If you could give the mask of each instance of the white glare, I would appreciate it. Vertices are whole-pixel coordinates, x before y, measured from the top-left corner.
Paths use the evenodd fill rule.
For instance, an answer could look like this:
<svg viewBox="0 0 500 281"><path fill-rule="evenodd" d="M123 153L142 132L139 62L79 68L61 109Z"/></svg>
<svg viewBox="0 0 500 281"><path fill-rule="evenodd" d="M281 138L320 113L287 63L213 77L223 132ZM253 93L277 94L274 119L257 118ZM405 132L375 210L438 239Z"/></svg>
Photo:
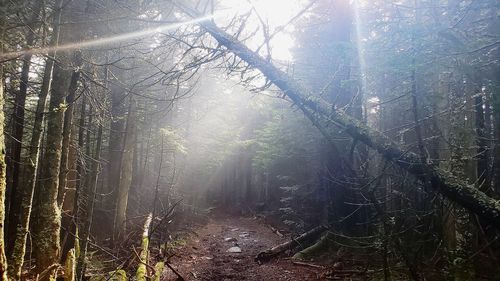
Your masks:
<svg viewBox="0 0 500 281"><path fill-rule="evenodd" d="M304 1L300 0L222 0L221 4L224 8L228 8L232 10L237 14L242 15L254 8L263 21L269 28L269 32L273 33L275 29L287 25L292 18L304 7ZM291 49L294 47L295 43L292 33L294 29L293 25L288 25L286 28L275 35L270 42L270 46L272 50L272 57L274 60L287 61L293 60ZM246 25L247 30L253 30L261 25L259 18L252 18ZM260 45L264 39L262 32L252 38L253 42L248 42L252 47Z"/></svg>

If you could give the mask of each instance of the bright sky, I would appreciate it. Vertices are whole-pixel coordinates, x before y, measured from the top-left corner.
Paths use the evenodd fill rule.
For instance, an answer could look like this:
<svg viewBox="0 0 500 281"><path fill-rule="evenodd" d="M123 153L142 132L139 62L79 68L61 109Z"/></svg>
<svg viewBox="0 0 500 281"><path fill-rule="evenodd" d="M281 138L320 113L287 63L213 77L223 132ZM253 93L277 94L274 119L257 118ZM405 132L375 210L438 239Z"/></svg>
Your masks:
<svg viewBox="0 0 500 281"><path fill-rule="evenodd" d="M253 6L262 18L263 20L269 22L271 35L277 27L285 25L292 18L303 9L306 2L305 0L220 0L221 8L227 8L232 12L228 12L228 18L225 20L230 20L230 17L235 14L243 14L249 11ZM288 26L285 30L275 35L271 41L272 54L272 58L276 60L290 61L292 58L291 49L295 43L291 32L293 32L293 26ZM262 29L251 39L255 42L249 42L252 47L260 45L263 41ZM248 24L247 30L253 30L261 24L255 16Z"/></svg>
<svg viewBox="0 0 500 281"><path fill-rule="evenodd" d="M215 20L227 25L234 15L241 15L247 13L253 6L264 22L268 24L270 33L273 34L277 27L280 27L288 23L306 4L308 0L220 0L220 2L223 16L217 16ZM183 21L177 24L170 24L158 27L126 33L114 36L106 37L60 45L56 48L50 47L33 49L28 51L24 50L0 54L0 59L18 56L27 53L38 54L56 50L83 48L104 45L125 41L135 38L143 37L156 34L161 31L172 30L181 26L195 24L210 17L201 18ZM272 58L275 60L288 61L292 60L291 50L295 43L291 32L293 32L293 25L289 25L273 37L270 44L272 51ZM261 27L258 33L245 43L254 49L262 44L264 39ZM254 16L247 22L246 31L251 32L261 25L257 17Z"/></svg>

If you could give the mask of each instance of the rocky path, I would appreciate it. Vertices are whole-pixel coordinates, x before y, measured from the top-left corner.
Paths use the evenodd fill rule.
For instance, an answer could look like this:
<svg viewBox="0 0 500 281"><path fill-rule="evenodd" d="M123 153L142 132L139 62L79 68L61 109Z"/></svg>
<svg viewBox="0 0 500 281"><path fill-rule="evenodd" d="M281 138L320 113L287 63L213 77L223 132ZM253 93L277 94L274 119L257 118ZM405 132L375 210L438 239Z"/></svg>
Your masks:
<svg viewBox="0 0 500 281"><path fill-rule="evenodd" d="M179 251L178 255L170 260L172 265L186 280L215 280L219 281L230 280L281 280L285 281L306 280L321 280L318 269L293 264L290 260L283 259L275 260L268 263L259 264L254 261L254 257L261 251L283 242L287 238L282 238L272 232L270 228L262 224L258 220L250 218L217 217L211 219L207 225L195 231L196 233ZM168 269L165 280L176 280L176 276Z"/></svg>

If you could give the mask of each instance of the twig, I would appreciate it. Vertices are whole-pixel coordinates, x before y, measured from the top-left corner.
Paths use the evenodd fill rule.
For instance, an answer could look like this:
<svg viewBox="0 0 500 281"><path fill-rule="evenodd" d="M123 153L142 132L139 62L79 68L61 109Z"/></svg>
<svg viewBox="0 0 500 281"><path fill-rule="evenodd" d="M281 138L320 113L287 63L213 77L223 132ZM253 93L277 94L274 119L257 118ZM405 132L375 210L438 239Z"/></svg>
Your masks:
<svg viewBox="0 0 500 281"><path fill-rule="evenodd" d="M293 261L291 262L295 265L304 266L320 269L325 269L325 267L323 266L309 263L297 261Z"/></svg>

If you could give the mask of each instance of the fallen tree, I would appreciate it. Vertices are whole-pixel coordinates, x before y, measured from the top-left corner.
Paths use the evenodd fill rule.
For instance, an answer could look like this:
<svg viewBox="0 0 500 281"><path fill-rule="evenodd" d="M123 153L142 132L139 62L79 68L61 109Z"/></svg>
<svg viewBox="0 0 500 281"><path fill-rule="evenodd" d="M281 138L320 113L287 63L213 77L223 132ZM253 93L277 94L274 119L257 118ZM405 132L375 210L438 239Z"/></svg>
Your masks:
<svg viewBox="0 0 500 281"><path fill-rule="evenodd" d="M457 203L480 217L498 229L500 229L500 202L482 192L458 178L432 164L423 162L417 154L403 149L386 135L368 127L359 121L321 101L313 99L312 93L282 71L217 26L213 21L204 21L199 24L222 46L246 62L249 66L259 70L265 77L281 90L295 105L299 107L324 136L330 139L330 135L322 126L321 122L334 123L354 139L363 143L377 151L386 159L393 162L426 183L439 193L449 200ZM184 6L180 6L183 11L192 17L199 16L196 12Z"/></svg>
<svg viewBox="0 0 500 281"><path fill-rule="evenodd" d="M321 225L314 228L304 233L299 236L284 243L278 245L272 248L259 253L256 257L255 260L259 262L263 262L267 261L276 256L290 249L303 245L306 241L315 239L320 236L323 232L327 230L326 226Z"/></svg>

